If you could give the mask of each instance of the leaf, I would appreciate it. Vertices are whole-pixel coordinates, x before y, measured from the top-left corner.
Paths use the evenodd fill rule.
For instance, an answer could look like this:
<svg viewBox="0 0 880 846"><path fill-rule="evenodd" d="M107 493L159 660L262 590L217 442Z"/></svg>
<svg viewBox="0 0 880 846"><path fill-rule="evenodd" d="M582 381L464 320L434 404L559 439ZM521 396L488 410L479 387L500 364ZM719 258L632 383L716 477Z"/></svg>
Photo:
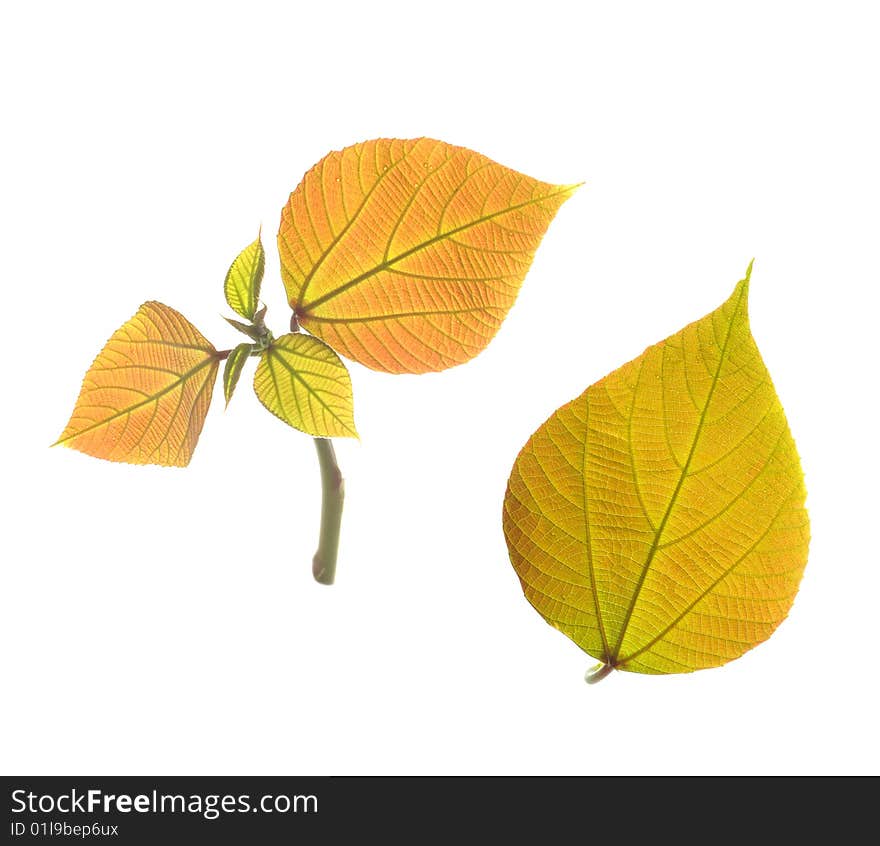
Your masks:
<svg viewBox="0 0 880 846"><path fill-rule="evenodd" d="M255 340L259 338L261 332L260 328L252 324L247 324L228 317L224 317L225 321L238 331Z"/></svg>
<svg viewBox="0 0 880 846"><path fill-rule="evenodd" d="M240 315L248 319L253 319L259 299L260 288L265 266L265 255L259 234L257 239L242 251L233 262L227 273L224 284L224 291L228 305Z"/></svg>
<svg viewBox="0 0 880 846"><path fill-rule="evenodd" d="M242 343L237 346L229 353L224 370L223 381L224 395L227 408L230 401L241 374L243 367L254 348L253 344Z"/></svg>
<svg viewBox="0 0 880 846"><path fill-rule="evenodd" d="M806 563L809 535L802 470L784 413L750 330L746 311L750 269L729 300L715 311L654 346L556 411L531 437L514 463L505 498L503 523L510 556L527 598L547 621L604 664L596 670L596 679L615 669L647 673L678 673L722 665L768 638L790 610Z"/></svg>
<svg viewBox="0 0 880 846"><path fill-rule="evenodd" d="M187 465L198 440L210 402L219 361L216 350L179 312L158 302L143 303L135 315L112 335L87 372L70 421L57 442L99 458L136 464Z"/></svg>
<svg viewBox="0 0 880 846"><path fill-rule="evenodd" d="M262 356L255 375L254 385L257 396L266 408L290 426L316 437L357 437L353 416L353 399L350 378L346 368L334 351L318 339L294 332L275 339Z"/></svg>
<svg viewBox="0 0 880 846"><path fill-rule="evenodd" d="M347 357L374 369L396 373L437 371L465 362L485 349L510 309L541 240L557 210L578 186L553 186L520 174L468 149L427 138L411 140L377 139L330 153L308 172L283 209L278 237L283 283L298 322Z"/></svg>

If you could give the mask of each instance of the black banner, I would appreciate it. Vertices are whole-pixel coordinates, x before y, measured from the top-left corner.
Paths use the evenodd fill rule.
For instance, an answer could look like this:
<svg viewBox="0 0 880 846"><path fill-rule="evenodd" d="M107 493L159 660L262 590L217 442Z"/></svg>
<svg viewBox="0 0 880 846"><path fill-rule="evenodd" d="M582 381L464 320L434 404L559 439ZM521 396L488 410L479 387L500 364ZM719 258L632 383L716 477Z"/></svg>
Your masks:
<svg viewBox="0 0 880 846"><path fill-rule="evenodd" d="M123 843L153 843L170 838L208 843L215 835L257 842L272 835L310 836L329 829L344 813L341 801L347 789L337 779L313 777L278 778L216 777L115 777L4 777L4 842L24 844L45 842L110 844Z"/></svg>
<svg viewBox="0 0 880 846"><path fill-rule="evenodd" d="M3 777L4 842L24 845L33 843L158 844L230 842L251 843L288 843L361 842L364 835L396 836L395 842L419 843L434 839L441 832L463 835L513 826L519 830L529 821L540 830L550 820L555 828L563 819L583 823L586 814L585 779L546 778L424 777L121 777L46 777Z"/></svg>
<svg viewBox="0 0 880 846"><path fill-rule="evenodd" d="M4 814L2 842L22 845L34 843L157 844L233 842L254 844L363 842L367 834L372 842L437 842L441 834L453 842L467 842L474 837L515 831L518 842L568 840L570 832L595 833L597 824L629 833L645 828L654 838L667 836L686 841L710 818L729 834L753 832L758 819L764 832L789 830L806 792L801 788L790 792L778 790L772 779L601 777L192 777L35 777L1 777ZM718 793L723 790L725 813L719 817ZM837 822L852 818L848 810Z"/></svg>

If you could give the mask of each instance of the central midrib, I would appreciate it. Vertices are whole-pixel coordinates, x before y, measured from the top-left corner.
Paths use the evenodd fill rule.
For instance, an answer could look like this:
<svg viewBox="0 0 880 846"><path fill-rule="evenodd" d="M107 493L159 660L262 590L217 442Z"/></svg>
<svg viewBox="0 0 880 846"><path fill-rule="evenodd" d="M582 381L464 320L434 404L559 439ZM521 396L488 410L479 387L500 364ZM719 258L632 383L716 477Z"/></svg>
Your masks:
<svg viewBox="0 0 880 846"><path fill-rule="evenodd" d="M590 413L589 398L585 404L584 430L585 434L582 458L582 487L584 502L584 516L587 565L597 622L601 638L603 654L603 660L610 661L611 656L600 605L592 553L592 542L590 526L590 513L586 467L589 454L588 448Z"/></svg>
<svg viewBox="0 0 880 846"><path fill-rule="evenodd" d="M57 441L53 446L60 444L106 425L123 416L129 414L151 403L157 402L165 395L190 379L203 368L212 363L216 364L218 360L215 352L201 362L180 376L174 381L155 393L148 396L143 400L133 405L121 410L106 418L96 422L83 429Z"/></svg>
<svg viewBox="0 0 880 846"><path fill-rule="evenodd" d="M369 270L322 296L315 299L308 303L299 306L298 311L305 313L330 300L419 251L468 229L487 222L495 218L544 201L552 199L560 195L569 193L573 186L566 186L558 190L538 198L514 205L467 223L422 242L390 259L385 260Z"/></svg>
<svg viewBox="0 0 880 846"><path fill-rule="evenodd" d="M687 459L682 467L680 476L661 521L657 528L649 551L622 625L612 656L612 664L617 662L624 639L642 588L659 547L659 542L687 475L697 447L725 358L734 323L744 292L744 287L740 292L728 325L727 331L712 382L704 405Z"/></svg>

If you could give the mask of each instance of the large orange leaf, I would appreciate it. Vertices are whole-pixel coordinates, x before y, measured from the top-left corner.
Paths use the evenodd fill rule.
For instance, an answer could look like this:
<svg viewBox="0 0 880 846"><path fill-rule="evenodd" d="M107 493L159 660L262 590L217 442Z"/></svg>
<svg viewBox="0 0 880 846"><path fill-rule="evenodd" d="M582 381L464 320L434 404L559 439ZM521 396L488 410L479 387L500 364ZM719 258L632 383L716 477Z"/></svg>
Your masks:
<svg viewBox="0 0 880 846"><path fill-rule="evenodd" d="M58 442L96 457L135 464L187 465L198 440L210 402L219 361L217 351L183 316L173 309L158 302L146 302L136 314L113 334L86 374L72 416Z"/></svg>
<svg viewBox="0 0 880 846"><path fill-rule="evenodd" d="M748 273L725 304L589 387L584 394L556 411L533 435L515 461L505 497L503 523L511 559L528 600L553 625L602 662L596 679L613 669L652 673L676 673L723 665L769 637L791 608L806 561L809 535L802 470L784 412L750 331L747 313Z"/></svg>
<svg viewBox="0 0 880 846"><path fill-rule="evenodd" d="M327 155L307 173L283 210L278 238L283 280L291 307L300 323L339 352L371 368L396 373L437 371L462 363L479 353L492 339L514 301L537 248L556 211L578 186L558 186L540 182L496 163L474 151L426 138L411 140L378 139L358 144Z"/></svg>

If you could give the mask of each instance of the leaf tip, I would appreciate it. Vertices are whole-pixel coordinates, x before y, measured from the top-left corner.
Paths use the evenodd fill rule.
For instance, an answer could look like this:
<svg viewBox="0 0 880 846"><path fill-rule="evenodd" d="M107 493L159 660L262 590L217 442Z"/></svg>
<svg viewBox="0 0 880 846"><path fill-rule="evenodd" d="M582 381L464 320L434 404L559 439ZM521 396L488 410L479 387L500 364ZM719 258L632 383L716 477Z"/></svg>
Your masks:
<svg viewBox="0 0 880 846"><path fill-rule="evenodd" d="M742 283L747 295L749 286L751 275L755 259L752 258L748 266L744 277Z"/></svg>
<svg viewBox="0 0 880 846"><path fill-rule="evenodd" d="M342 424L343 431L330 436L332 438L346 438L355 440L361 443L361 438L359 433L357 430L353 420L352 420L350 424L346 422L347 423Z"/></svg>
<svg viewBox="0 0 880 846"><path fill-rule="evenodd" d="M747 267L744 277L737 282L730 301L741 305L743 309L747 308L751 274L754 263L754 257Z"/></svg>

